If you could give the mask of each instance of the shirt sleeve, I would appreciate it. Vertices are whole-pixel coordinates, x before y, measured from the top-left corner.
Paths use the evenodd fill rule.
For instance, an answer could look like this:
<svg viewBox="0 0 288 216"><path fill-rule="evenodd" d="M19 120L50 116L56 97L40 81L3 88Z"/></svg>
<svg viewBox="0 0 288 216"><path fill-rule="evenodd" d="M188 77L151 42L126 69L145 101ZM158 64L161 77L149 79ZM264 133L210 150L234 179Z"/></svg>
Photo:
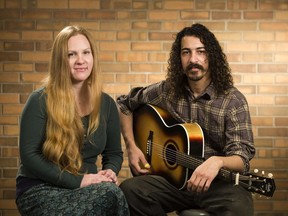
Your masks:
<svg viewBox="0 0 288 216"><path fill-rule="evenodd" d="M164 99L167 92L165 89L166 87L166 81L162 81L157 83L149 85L145 87L138 87L134 88L126 95L122 95L117 98L117 103L121 112L127 115L131 114L131 113L139 107L144 104L148 104L148 103L156 105L160 105L164 103L163 99Z"/></svg>
<svg viewBox="0 0 288 216"><path fill-rule="evenodd" d="M116 104L110 96L106 95L106 102L104 102L105 106L103 106L102 111L103 115L105 115L106 123L106 133L107 141L104 149L102 153L102 169L111 169L117 174L118 174L121 168L123 160L123 153L121 145L121 140L120 121Z"/></svg>
<svg viewBox="0 0 288 216"><path fill-rule="evenodd" d="M61 187L70 188L75 188L79 187L82 180L83 176L77 176L72 174L65 171L61 171L58 166L46 159L42 152L42 147L45 140L47 117L46 109L45 96L42 92L36 91L31 94L26 103L22 113L20 127L20 147L19 145L21 162L20 169L20 175L32 178L39 179L44 181Z"/></svg>
<svg viewBox="0 0 288 216"><path fill-rule="evenodd" d="M226 118L226 130L227 144L224 150L226 156L234 155L238 155L242 158L244 165L244 175L248 172L250 168L250 161L255 154L255 150L253 136L251 120L248 105L246 100L242 94L238 93L237 98L238 102L234 104L234 106L229 110L229 114Z"/></svg>

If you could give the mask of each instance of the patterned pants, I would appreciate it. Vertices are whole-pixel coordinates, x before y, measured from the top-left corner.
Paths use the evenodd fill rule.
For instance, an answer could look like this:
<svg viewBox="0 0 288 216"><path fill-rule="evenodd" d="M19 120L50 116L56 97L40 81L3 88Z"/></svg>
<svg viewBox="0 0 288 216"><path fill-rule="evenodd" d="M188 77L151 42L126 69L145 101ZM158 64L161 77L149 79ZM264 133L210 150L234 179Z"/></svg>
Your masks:
<svg viewBox="0 0 288 216"><path fill-rule="evenodd" d="M46 184L41 184L33 187L21 195L16 201L19 211L22 216L129 216L129 210L123 193L120 188L113 183L105 182L101 183L95 184L86 187L74 189L66 189L53 186Z"/></svg>

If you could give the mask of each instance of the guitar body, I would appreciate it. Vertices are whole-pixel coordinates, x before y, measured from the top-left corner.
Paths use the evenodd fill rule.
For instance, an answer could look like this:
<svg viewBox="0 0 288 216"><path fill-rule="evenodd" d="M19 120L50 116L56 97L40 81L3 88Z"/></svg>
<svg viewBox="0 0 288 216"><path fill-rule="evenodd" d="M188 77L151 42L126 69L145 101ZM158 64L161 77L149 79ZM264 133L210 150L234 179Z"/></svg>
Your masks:
<svg viewBox="0 0 288 216"><path fill-rule="evenodd" d="M141 149L150 165L151 165L150 172L153 174L162 176L170 182L171 184L180 189L184 188L188 179L190 178L191 173L191 169L185 168L188 166L185 166L187 162L184 156L191 155L197 158L203 158L204 154L204 142L203 133L199 125L195 123L190 123L178 124L167 111L158 107L150 105L146 105L134 112L133 121L133 126L134 136L137 146Z"/></svg>
<svg viewBox="0 0 288 216"><path fill-rule="evenodd" d="M186 183L195 168L204 162L204 141L202 129L200 127L197 123L188 123L180 124L176 122L168 112L161 108L151 105L145 105L133 113L133 129L135 141L138 147L141 149L150 165L150 174L160 175L166 179L178 189L183 189L186 187ZM270 173L268 178L251 174L244 175L222 168L218 172L217 178L221 179L227 182L242 186L249 191L257 193L268 197L272 197L276 188L272 173Z"/></svg>

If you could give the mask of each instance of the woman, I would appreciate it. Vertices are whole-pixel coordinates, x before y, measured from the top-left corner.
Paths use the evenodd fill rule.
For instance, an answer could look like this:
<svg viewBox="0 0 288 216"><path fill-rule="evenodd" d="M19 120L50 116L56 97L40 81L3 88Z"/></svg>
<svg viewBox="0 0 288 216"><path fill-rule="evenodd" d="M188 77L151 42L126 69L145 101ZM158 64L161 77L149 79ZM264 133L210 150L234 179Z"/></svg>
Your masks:
<svg viewBox="0 0 288 216"><path fill-rule="evenodd" d="M128 207L124 196L118 185L117 175L121 168L123 160L123 153L121 147L119 118L116 105L113 99L102 91L101 84L101 76L97 66L96 49L92 36L85 29L75 26L67 26L57 36L53 44L50 63L49 74L42 87L31 94L24 108L21 119L20 132L20 154L21 162L16 180L17 184L16 189L16 202L21 215L125 215L129 215ZM100 154L102 159L102 169L98 172L96 161Z"/></svg>

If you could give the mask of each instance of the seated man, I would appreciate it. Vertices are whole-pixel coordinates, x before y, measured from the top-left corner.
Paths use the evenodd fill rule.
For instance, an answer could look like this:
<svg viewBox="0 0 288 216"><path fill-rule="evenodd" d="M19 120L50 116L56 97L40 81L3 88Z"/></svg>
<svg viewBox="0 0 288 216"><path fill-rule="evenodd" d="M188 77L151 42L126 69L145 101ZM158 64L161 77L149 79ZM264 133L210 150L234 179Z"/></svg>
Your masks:
<svg viewBox="0 0 288 216"><path fill-rule="evenodd" d="M255 153L250 115L247 102L243 94L233 86L233 80L230 67L219 43L212 32L200 24L195 24L179 32L173 44L168 63L168 72L166 80L141 88L135 88L127 95L120 96L117 100L120 111L121 126L128 153L129 164L135 177L125 180L120 186L126 196L129 206L131 215L139 216L143 215L154 216L162 216L169 212L192 208L201 208L213 215L230 216L253 216L253 202L251 193L242 187L231 184L216 178L220 169L224 168L242 174L249 172L249 162L253 157ZM160 107L168 112L180 123L197 123L202 129L205 142L204 161L197 166L189 177L184 190L180 190L160 175L146 175L149 171L150 165L142 152L135 141L133 133L133 112L144 104L154 105Z"/></svg>

